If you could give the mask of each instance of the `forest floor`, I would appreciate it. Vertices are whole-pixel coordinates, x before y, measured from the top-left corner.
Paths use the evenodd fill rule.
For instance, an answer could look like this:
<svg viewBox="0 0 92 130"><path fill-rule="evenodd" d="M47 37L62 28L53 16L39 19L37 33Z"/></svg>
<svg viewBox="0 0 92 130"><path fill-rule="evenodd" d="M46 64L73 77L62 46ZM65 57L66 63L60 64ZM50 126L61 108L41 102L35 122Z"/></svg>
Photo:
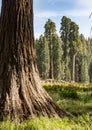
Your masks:
<svg viewBox="0 0 92 130"><path fill-rule="evenodd" d="M36 118L32 119L29 119L29 120L18 125L8 120L4 122L0 122L0 130L92 130L92 84L88 84L72 83L56 83L42 82L43 86L53 99L59 107L66 111L67 111L74 115L74 117L72 118L66 117L63 119L59 119L61 118L56 119L54 118L50 119L43 117Z"/></svg>

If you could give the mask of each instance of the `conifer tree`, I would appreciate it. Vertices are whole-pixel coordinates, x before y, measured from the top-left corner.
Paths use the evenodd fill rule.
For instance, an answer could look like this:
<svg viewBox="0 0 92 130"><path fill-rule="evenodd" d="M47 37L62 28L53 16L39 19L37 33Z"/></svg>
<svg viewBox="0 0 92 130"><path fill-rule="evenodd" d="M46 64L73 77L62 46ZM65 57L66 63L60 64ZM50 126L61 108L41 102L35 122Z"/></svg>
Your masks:
<svg viewBox="0 0 92 130"><path fill-rule="evenodd" d="M56 33L53 37L52 43L53 41L53 62L54 68L53 66L54 70L54 78L58 80L62 79L63 72L62 65L62 52L63 54L62 49L62 42L60 38Z"/></svg>
<svg viewBox="0 0 92 130"><path fill-rule="evenodd" d="M36 40L36 45L37 59L37 63L40 76L42 79L48 79L49 77L49 68L50 62L49 57L50 59L49 54L49 50L48 43L45 37L44 36L40 36L39 40Z"/></svg>
<svg viewBox="0 0 92 130"><path fill-rule="evenodd" d="M54 79L54 75L53 66L53 44L52 40L53 36L56 32L56 26L54 22L49 19L48 20L45 25L44 28L45 28L45 32L44 33L46 38L47 38L49 46L50 62L50 66L49 73L49 77L50 79Z"/></svg>

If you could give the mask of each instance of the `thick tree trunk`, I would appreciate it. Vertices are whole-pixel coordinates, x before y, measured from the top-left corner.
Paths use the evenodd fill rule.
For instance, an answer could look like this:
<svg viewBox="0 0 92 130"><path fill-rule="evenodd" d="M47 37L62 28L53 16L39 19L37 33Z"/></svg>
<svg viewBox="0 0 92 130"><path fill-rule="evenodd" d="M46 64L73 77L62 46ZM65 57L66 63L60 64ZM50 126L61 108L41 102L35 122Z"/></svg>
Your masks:
<svg viewBox="0 0 92 130"><path fill-rule="evenodd" d="M40 81L37 69L36 62L35 48L33 34L33 5L32 0L2 0L2 5L1 22L2 28L1 32L0 53L0 118L9 116L14 119L15 118L21 119L22 120L27 117L41 114L45 116L52 117L62 117L67 114L66 113L60 109L54 104L52 100L42 87Z"/></svg>

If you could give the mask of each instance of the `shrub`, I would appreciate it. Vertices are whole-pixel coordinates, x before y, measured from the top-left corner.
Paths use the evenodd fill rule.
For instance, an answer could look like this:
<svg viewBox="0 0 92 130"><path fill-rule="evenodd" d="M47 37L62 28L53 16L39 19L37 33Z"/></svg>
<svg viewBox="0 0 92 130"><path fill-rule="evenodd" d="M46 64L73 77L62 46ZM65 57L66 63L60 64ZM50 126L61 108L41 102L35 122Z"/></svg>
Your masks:
<svg viewBox="0 0 92 130"><path fill-rule="evenodd" d="M76 91L77 90L71 89L69 89L65 88L67 89L62 89L62 91L60 93L61 97L66 98L79 99L79 97Z"/></svg>

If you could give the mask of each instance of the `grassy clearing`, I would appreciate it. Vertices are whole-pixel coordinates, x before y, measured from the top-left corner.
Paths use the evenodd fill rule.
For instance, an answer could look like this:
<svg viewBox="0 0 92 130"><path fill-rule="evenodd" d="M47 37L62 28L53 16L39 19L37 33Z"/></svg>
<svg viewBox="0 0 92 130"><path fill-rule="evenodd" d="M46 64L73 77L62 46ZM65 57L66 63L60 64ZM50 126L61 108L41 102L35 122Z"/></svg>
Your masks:
<svg viewBox="0 0 92 130"><path fill-rule="evenodd" d="M12 122L8 121L6 122L0 123L0 130L92 130L92 118L88 116L84 115L83 116L75 118L69 119L70 118L58 119L51 119L40 117L41 118L30 119L29 121L21 123L20 125L17 125Z"/></svg>
<svg viewBox="0 0 92 130"><path fill-rule="evenodd" d="M77 115L88 114L92 115L92 84L77 84L79 83L73 84L67 83L64 83L60 84L44 84L44 87L46 90L57 104L58 106L67 111L73 114L79 116Z"/></svg>

